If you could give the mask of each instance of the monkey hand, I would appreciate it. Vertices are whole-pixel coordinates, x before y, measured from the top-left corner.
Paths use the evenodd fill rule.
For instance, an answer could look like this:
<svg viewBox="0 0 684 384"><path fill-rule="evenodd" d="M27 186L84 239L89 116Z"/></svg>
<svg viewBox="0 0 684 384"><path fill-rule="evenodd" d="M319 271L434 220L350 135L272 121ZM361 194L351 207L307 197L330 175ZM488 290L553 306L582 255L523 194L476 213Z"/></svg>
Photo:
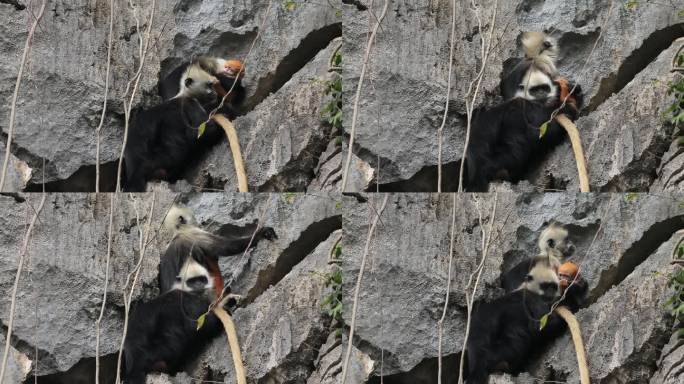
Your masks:
<svg viewBox="0 0 684 384"><path fill-rule="evenodd" d="M273 228L269 227L265 227L261 229L260 234L262 237L268 240L274 240L279 238Z"/></svg>

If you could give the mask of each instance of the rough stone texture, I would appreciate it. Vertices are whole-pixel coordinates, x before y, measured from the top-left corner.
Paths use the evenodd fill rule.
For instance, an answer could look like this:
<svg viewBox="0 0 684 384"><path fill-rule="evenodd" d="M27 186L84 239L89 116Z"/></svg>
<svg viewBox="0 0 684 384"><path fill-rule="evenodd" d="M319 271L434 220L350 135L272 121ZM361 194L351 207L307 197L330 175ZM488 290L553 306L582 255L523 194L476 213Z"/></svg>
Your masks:
<svg viewBox="0 0 684 384"><path fill-rule="evenodd" d="M289 80L282 88L267 98L252 111L234 122L243 152L248 180L249 189L261 191L296 190L304 191L314 176L313 170L317 162L316 154L322 153L330 138L331 127L325 122L321 110L328 98L324 94L326 82L331 80L334 75L328 71L330 58L341 42L337 39L333 41ZM223 142L213 150L200 167L201 174L189 178L194 185L207 185L228 190L237 190L237 181L232 156L227 142Z"/></svg>
<svg viewBox="0 0 684 384"><path fill-rule="evenodd" d="M608 291L591 306L578 312L577 318L581 325L592 381L597 382L632 383L648 383L662 348L669 338L672 330L665 303L672 293L667 287L667 278L654 276L656 272L665 275L675 268L670 265L672 250L678 238L667 241L663 244L619 284ZM544 356L543 367L533 367L533 375L551 380L564 376L567 383L580 383L574 348L569 334L557 340ZM543 370L551 373L544 375Z"/></svg>
<svg viewBox="0 0 684 384"><path fill-rule="evenodd" d="M681 382L684 378L684 373L681 369L681 365L684 360L684 345L676 334L670 338L670 340L667 345L663 348L660 360L658 362L658 369L651 379L650 384L675 384Z"/></svg>
<svg viewBox="0 0 684 384"><path fill-rule="evenodd" d="M654 79L667 79L670 75L666 63L673 51L667 49L676 38L684 35L683 20L676 15L680 6L675 2L670 5L641 2L636 10L630 12L618 1L610 11L611 1L540 1L518 0L500 2L494 35L497 40L490 57L476 105L500 102L498 87L505 60L522 55L517 40L524 30L548 30L560 41L559 71L565 76L577 80L584 90L588 106L583 112L589 115L578 122L586 147L594 143L590 158L591 184L599 189L647 191L660 164L660 156L669 148L668 135L672 128L662 122L661 112L667 105L663 84L649 83ZM451 2L393 2L386 15L374 46L359 106L355 153L372 165L379 155L383 162L378 172L380 184L388 184L389 190L419 191L436 189L437 133L444 110L448 70ZM453 188L456 161L460 159L464 142L465 110L464 95L480 64L480 38L470 1L458 0L457 7L453 78L449 115L444 134L443 162L452 168L445 170L445 182ZM356 5L346 5L343 18L345 71L345 111L350 114L364 52L367 33L374 20ZM576 180L576 169L568 145L563 145L529 177L534 185L541 180L543 170L550 169L554 176L561 175L561 182ZM494 1L481 1L483 26L489 25ZM599 36L601 36L593 56L581 70ZM344 119L344 128L349 134L351 119ZM374 4L375 15L379 14L383 3ZM421 178L426 172L432 175L426 180ZM400 188L396 183L402 181L408 184ZM572 191L577 188L572 184L566 187ZM603 105L613 93L618 94Z"/></svg>
<svg viewBox="0 0 684 384"><path fill-rule="evenodd" d="M110 196L102 195L98 197L82 194L51 194L47 199L32 234L24 270L19 286L13 334L22 343L16 348L25 353L33 355L33 346L39 345L39 375L65 371L83 358L95 356L95 321L99 314L104 283ZM118 309L123 308L122 289L128 273L132 270L138 255L138 229L133 202L122 194L117 204L112 242L111 266L107 308L102 323L101 352L106 355L118 350L123 319ZM12 197L2 196L0 200L3 222L0 236L2 247L0 254L0 284L3 292L11 292L17 268L17 260L26 226L33 213L29 207L15 201ZM146 252L136 296L142 294L140 286L149 290L156 285L157 265L163 245L153 241ZM160 221L172 197L158 197L153 216L155 224ZM0 299L0 319L5 327L8 321L11 295L3 295ZM140 221L143 226L148 214L150 200L148 196L139 200ZM37 208L39 196L30 196L30 204Z"/></svg>
<svg viewBox="0 0 684 384"><path fill-rule="evenodd" d="M63 190L93 190L95 143L94 132L99 122L104 90L109 22L109 2L104 0L59 0L49 5L36 33L30 62L20 90L13 153L34 168L42 168L42 160L46 159L46 182L60 182L49 186ZM134 107L157 103L156 86L161 74L166 74L182 61L194 55L211 54L244 59L258 32L259 40L247 61L245 83L249 90L245 113L255 108L271 93L275 92L341 33L339 19L333 6L299 3L295 9L286 10L281 2L273 2L269 11L267 2L174 0L157 2L152 35L154 39L147 56ZM111 162L118 158L123 134L123 94L138 65L138 40L133 15L126 0L115 0L114 39L108 112L102 131L101 161L111 171ZM3 2L0 7L0 99L9 100L13 90L20 58L30 22L28 10L21 10ZM263 140L262 132L282 132L279 120L266 118L271 111L263 107L249 116L243 132L244 143ZM305 155L302 164L295 158L277 158L283 162L265 169L260 156L249 157L246 166L254 175L256 185L263 183L262 172L271 176L283 170L284 163L312 171L317 153ZM306 136L316 137L321 129L319 122L313 119L301 122L293 141ZM291 177L285 172L277 188L303 191L301 178ZM313 92L301 100L296 93L278 96L312 104L311 109L323 104L323 99ZM282 135L273 135L259 145L274 148L277 153L291 150L284 146ZM10 102L0 105L0 125L6 133ZM141 29L146 27L148 11L139 12ZM111 188L110 172L102 187ZM34 174L32 183L41 183L40 175ZM258 27L267 15L263 30ZM292 116L283 110L280 117ZM250 123L259 121L262 127ZM301 89L289 88L295 93Z"/></svg>
<svg viewBox="0 0 684 384"><path fill-rule="evenodd" d="M175 376L171 376L164 374L152 374L147 376L146 384L191 384L193 381L191 377L184 373L180 373Z"/></svg>
<svg viewBox="0 0 684 384"><path fill-rule="evenodd" d="M10 347L4 379L11 383L18 383L24 381L33 367L33 363L28 356L18 351L14 348ZM2 336L3 339L0 343L0 348L4 353L6 333L3 331Z"/></svg>
<svg viewBox="0 0 684 384"><path fill-rule="evenodd" d="M329 262L330 252L341 231L334 233L288 273L280 282L267 290L250 305L235 311L233 320L239 325L237 329L248 378L255 382L304 382L311 373L311 369L318 350L325 342L327 334L327 322L321 307L325 289L323 274L332 270ZM225 375L225 383L236 383L234 368L226 338L222 337L215 340L203 356L202 363L207 365L213 372L219 371Z"/></svg>
<svg viewBox="0 0 684 384"><path fill-rule="evenodd" d="M664 189L657 186L667 181L656 178L662 155L669 148L673 126L665 122L664 111L672 102L672 98L667 96L667 84L677 76L670 72L672 59L681 43L675 43L663 52L619 92L608 99L595 111L589 115L578 120L576 124L581 131L591 186L592 190L617 191L648 191L651 184L653 192L660 192ZM544 165L532 179L538 183L545 174L551 174L570 191L580 190L575 160L570 144L566 142L548 158ZM676 184L670 190L681 190ZM664 171L658 175L669 176Z"/></svg>
<svg viewBox="0 0 684 384"><path fill-rule="evenodd" d="M684 180L682 172L684 168L684 156L681 156L682 152L675 139L671 144L669 149L663 156L663 160L660 168L658 171L658 177L655 182L651 186L650 192L655 193L669 193L678 191L680 187L679 186Z"/></svg>
<svg viewBox="0 0 684 384"><path fill-rule="evenodd" d="M28 164L20 160L10 153L8 168L5 183L6 183L3 187L3 192L12 192L21 190L26 187L26 185L31 178L33 171L28 165ZM0 161L4 161L6 151L4 146L0 148Z"/></svg>
<svg viewBox="0 0 684 384"><path fill-rule="evenodd" d="M328 341L322 346L316 363L317 369L309 378L306 383L309 384L336 384L341 382L341 378L343 357L346 352L345 345L333 334L328 336ZM367 381L376 363L369 356L352 346L352 352L349 363L347 381L350 383L363 383Z"/></svg>
<svg viewBox="0 0 684 384"><path fill-rule="evenodd" d="M670 323L662 308L665 280L652 274L655 269L663 274L668 272L666 256L674 244L668 241L675 231L684 228L680 196L601 194L502 194L497 195L495 237L487 257L476 298L488 300L503 293L499 286L500 274L538 250L536 243L539 232L549 220L555 220L567 226L577 249L574 259L581 263L583 276L589 281L591 306L580 314L588 336L602 326L601 332L610 335L632 329L632 341L635 348L625 351L607 346L596 340L589 350L607 367L596 367L596 377L614 379L616 383L630 382L623 379L654 372L660 351L667 341L666 332ZM452 195L400 194L391 196L373 240L360 293L354 345L377 361L382 348L385 354L384 372L397 383L430 383L436 381L436 368L425 377L425 366L436 366L437 346L437 325L444 303L444 292L447 275ZM474 195L464 195L463 207L458 209L457 230L449 307L444 325L443 350L449 365L462 349L465 320L465 300L463 289L481 256L481 229ZM345 307L350 307L372 209L351 196L344 199L344 289ZM547 379L567 377L561 373L575 366L574 355L568 352L552 368L560 377L547 372ZM495 194L479 194L478 198L485 228L491 214ZM588 316L588 313L614 313L613 317ZM456 369L447 374L446 381L453 380ZM367 196L376 200L376 210L382 197ZM349 325L350 313L345 311L345 322ZM555 345L566 345L569 341L561 339ZM541 362L555 354L544 353ZM640 327L626 325L644 323ZM647 353L646 344L652 349ZM622 323L613 320L619 317Z"/></svg>
<svg viewBox="0 0 684 384"><path fill-rule="evenodd" d="M276 356L269 367L274 373L301 374L312 370L315 355L307 345L323 345L327 332L320 305L323 289L323 278L308 271L325 272L332 239L336 240L341 224L340 208L329 195L284 194L280 195L218 194L183 194L178 199L193 209L201 226L219 233L256 222L263 214L263 224L274 228L280 238L261 242L244 257L222 259L227 282L234 276L233 291L247 295L246 306L235 319L245 341L247 329L259 330L260 313L265 314L270 307L274 324L285 324L278 314L291 313L293 325L291 339L295 349ZM110 195L97 196L84 194L50 194L31 238L29 253L19 287L13 346L31 356L37 343L39 350L38 375L60 383L92 383L95 343L95 323L100 309L104 280ZM102 323L101 352L108 367L118 351L123 323L122 286L137 260L139 239L138 230L145 225L152 197L150 193L134 195L139 203L141 226L136 225L134 205L129 194L120 194L114 222L108 303ZM21 201L22 197L0 196L0 209L3 213L0 235L0 289L10 293L16 272L18 254L25 226L33 211ZM168 235L162 231L155 235L164 214L176 196L167 190L158 190L156 194L151 239L143 264L143 271L133 296L134 301L148 299L158 294L157 278L159 258L168 240ZM0 298L0 320L3 327L7 325L10 297L6 295ZM267 350L250 341L250 352L257 356ZM214 360L226 365L230 360L229 355L224 354ZM36 328L34 302L38 307L39 324ZM32 195L30 201L35 207L40 196ZM262 329L282 331L286 328L274 328L270 324ZM290 371L291 366L304 367ZM254 365L261 359L252 359Z"/></svg>

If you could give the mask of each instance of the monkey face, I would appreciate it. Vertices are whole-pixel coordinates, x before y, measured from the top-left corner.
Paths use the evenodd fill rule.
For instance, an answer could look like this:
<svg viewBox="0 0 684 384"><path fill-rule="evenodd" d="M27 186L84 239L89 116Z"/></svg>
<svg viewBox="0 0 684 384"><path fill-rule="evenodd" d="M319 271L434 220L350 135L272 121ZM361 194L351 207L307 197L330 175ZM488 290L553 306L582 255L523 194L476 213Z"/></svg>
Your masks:
<svg viewBox="0 0 684 384"><path fill-rule="evenodd" d="M551 238L547 240L547 246L560 252L564 259L569 257L573 255L575 250L575 245L566 237L564 237L559 239L555 239Z"/></svg>

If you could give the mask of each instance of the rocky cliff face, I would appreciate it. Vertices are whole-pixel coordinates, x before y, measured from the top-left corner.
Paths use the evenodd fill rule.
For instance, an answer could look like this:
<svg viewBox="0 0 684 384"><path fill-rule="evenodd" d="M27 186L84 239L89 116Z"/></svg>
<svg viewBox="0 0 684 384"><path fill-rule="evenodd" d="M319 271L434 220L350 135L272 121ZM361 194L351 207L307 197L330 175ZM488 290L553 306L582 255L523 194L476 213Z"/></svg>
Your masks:
<svg viewBox="0 0 684 384"><path fill-rule="evenodd" d="M675 39L684 36L684 20L679 13L682 3L641 1L632 11L619 1L519 1L499 1L492 51L476 105L489 105L500 101L499 86L505 61L522 56L519 41L522 31L545 30L558 39L560 48L559 69L561 74L578 82L585 93L586 106L578 123L586 153L592 190L611 191L680 191L679 179L670 177L681 165L680 155L671 144L672 126L664 121L663 111L671 102L666 93L666 84L674 76L669 69L675 50L684 43ZM451 1L392 2L370 56L369 68L360 101L356 154L375 171L381 188L390 191L436 191L437 131L442 121L447 83L451 21ZM450 110L444 134L445 189L456 189L458 163L463 152L466 120L465 95L469 84L481 66L480 40L487 37L478 33L477 22L470 1L457 0L456 31ZM363 57L367 31L375 22L360 3L349 1L344 14L345 107L350 111ZM576 191L578 187L576 167L569 144L563 144L527 177L532 185L544 185L548 188ZM495 1L479 1L484 28L489 28ZM533 189L527 182L514 187L522 191ZM374 2L374 13L379 15L383 2ZM349 133L350 119L345 119L345 130ZM373 181L364 187L373 187Z"/></svg>
<svg viewBox="0 0 684 384"><path fill-rule="evenodd" d="M245 84L249 93L240 118L234 122L239 134L251 190L280 190L303 191L316 179L319 158L336 134L320 112L327 99L324 93L330 55L338 44L335 39L341 35L341 22L334 5L303 3L291 8L278 1L215 1L176 0L156 2L151 41L134 107L138 108L160 102L156 88L158 80L183 62L195 56L205 54L244 60L255 38L259 35L251 55L247 58ZM50 190L77 191L94 191L95 130L99 122L104 94L109 22L109 0L104 0L50 1L35 36L26 75L22 80L17 107L17 122L12 151L14 163L35 169L30 180L6 186L5 190L36 189L45 181ZM121 150L124 122L123 95L139 64L138 40L148 24L150 1L139 5L140 33L136 31L134 15L127 0L115 0L111 77L108 108L101 139L102 186L105 191L113 188L115 164ZM23 46L31 20L24 1L1 1L0 6L0 73L0 98L8 101L0 106L3 148L6 138L9 107ZM225 142L215 148L203 163L191 170L186 179L194 187L234 191L236 186L232 160Z"/></svg>
<svg viewBox="0 0 684 384"><path fill-rule="evenodd" d="M227 279L233 279L232 291L245 295L244 306L234 312L249 378L254 382L305 382L317 367L321 348L334 332L321 304L327 293L325 274L333 267L329 263L331 251L341 236L341 205L332 195L279 195L199 194L180 197L193 209L202 226L212 231L230 233L231 229L254 223L264 211L264 224L275 229L279 239L260 243L244 257L236 256L222 260L222 269ZM10 362L10 377L25 377L34 375L37 354L37 368L39 383L92 383L94 378L95 324L102 301L110 201L107 195L55 194L49 196L31 238L27 262L19 284L13 338L16 349ZM108 300L101 326L102 382L112 382L123 327L124 313L122 288L139 257L139 231L144 231L153 199L152 194L130 196L121 195L115 212ZM1 196L0 207L5 216L0 236L3 250L0 254L0 286L3 292L11 292L17 267L17 259L27 218L33 211L24 202L9 196ZM161 220L175 196L167 191L155 193L150 242L143 259L141 276L133 295L133 301L149 299L159 294L157 279L159 258L169 237L162 231L156 233ZM208 380L234 380L232 364L225 337L221 337L196 361L187 368L192 377ZM10 297L8 293L0 298L0 309L4 340L8 322ZM35 195L29 202L35 206L38 200Z"/></svg>
<svg viewBox="0 0 684 384"><path fill-rule="evenodd" d="M482 245L478 211L482 214L483 225L487 229L495 199L497 203L493 238L475 300L487 300L502 294L500 274L538 250L536 240L545 223L553 219L566 225L577 248L574 261L579 262L590 289L590 304L576 314L582 328L593 383L668 383L682 381L681 372L671 368L682 347L670 338L673 323L664 304L670 295L664 275L673 270L670 263L675 231L684 228L682 198L647 195L511 194L483 194L478 197L464 195L463 208L458 212L455 253L449 307L444 327L444 382L455 382L458 376L458 361L463 345L466 306L464 289L470 275L480 261ZM437 325L444 303L448 263L452 199L449 195L406 194L391 196L373 241L359 299L355 345L376 363L370 383L377 383L380 372L386 375L384 383L435 383L437 371ZM348 197L344 202L344 247L345 307L349 309L368 230L368 219L372 211L367 204ZM580 383L571 337L566 334L530 362L528 369L532 377L571 383ZM530 383L530 376L500 377L501 382ZM349 321L351 313L345 310L345 321ZM384 361L382 368L378 365L382 354Z"/></svg>

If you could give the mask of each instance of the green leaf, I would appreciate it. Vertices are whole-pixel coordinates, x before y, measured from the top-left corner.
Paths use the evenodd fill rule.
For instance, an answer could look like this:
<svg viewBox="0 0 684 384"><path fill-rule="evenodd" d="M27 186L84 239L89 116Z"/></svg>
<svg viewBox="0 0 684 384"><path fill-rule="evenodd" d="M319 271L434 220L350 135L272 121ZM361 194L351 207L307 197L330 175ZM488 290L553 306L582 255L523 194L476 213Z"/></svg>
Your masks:
<svg viewBox="0 0 684 384"><path fill-rule="evenodd" d="M545 314L540 320L540 330L543 330L546 325L548 321L548 314Z"/></svg>
<svg viewBox="0 0 684 384"><path fill-rule="evenodd" d="M625 9L629 10L627 11L632 11L636 10L639 4L638 1L634 0L628 0L625 4Z"/></svg>
<svg viewBox="0 0 684 384"><path fill-rule="evenodd" d="M677 12L677 16L681 18L684 18L684 9L682 9Z"/></svg>
<svg viewBox="0 0 684 384"><path fill-rule="evenodd" d="M548 128L548 122L544 122L546 123L542 124L540 128L539 127L540 132L539 136L540 140L546 133Z"/></svg>
<svg viewBox="0 0 684 384"><path fill-rule="evenodd" d="M296 9L297 4L296 3L294 0L286 0L283 2L283 6L286 11L292 11L295 9Z"/></svg>
<svg viewBox="0 0 684 384"><path fill-rule="evenodd" d="M206 316L206 314L202 314L197 320L197 330L199 331L203 326L205 322Z"/></svg>
<svg viewBox="0 0 684 384"><path fill-rule="evenodd" d="M206 127L206 122L204 122L199 126L198 130L198 134L197 138L199 138L205 133Z"/></svg>

